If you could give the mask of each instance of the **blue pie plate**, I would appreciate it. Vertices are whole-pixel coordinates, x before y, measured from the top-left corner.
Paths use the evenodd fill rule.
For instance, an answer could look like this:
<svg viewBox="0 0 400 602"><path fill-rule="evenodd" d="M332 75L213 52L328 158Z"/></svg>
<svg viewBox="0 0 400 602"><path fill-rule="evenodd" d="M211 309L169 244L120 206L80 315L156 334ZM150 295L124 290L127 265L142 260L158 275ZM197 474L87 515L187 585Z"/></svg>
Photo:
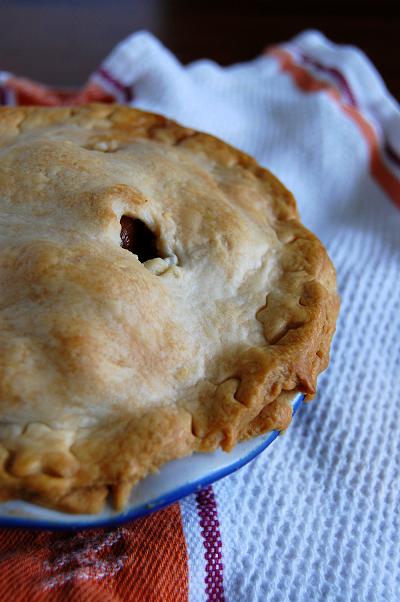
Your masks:
<svg viewBox="0 0 400 602"><path fill-rule="evenodd" d="M240 443L229 454L219 450L212 453L201 453L173 461L163 466L158 473L147 477L135 487L123 512L116 512L108 504L101 513L94 515L78 514L70 514L52 510L19 500L0 503L0 527L48 529L79 529L112 526L140 518L150 513L163 508L238 470L264 451L279 436L279 431L271 431L256 438ZM292 401L294 415L303 403L304 396L298 393Z"/></svg>

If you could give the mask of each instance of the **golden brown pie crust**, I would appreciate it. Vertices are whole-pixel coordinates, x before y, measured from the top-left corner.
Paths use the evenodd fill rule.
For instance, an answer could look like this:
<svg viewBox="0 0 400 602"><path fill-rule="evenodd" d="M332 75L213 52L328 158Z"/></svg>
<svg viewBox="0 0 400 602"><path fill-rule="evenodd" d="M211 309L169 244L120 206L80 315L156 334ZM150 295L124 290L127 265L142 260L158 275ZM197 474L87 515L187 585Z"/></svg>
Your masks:
<svg viewBox="0 0 400 602"><path fill-rule="evenodd" d="M0 499L21 498L70 512L98 512L110 491L116 508L122 508L134 484L169 460L199 451L230 450L237 441L272 428L286 428L292 419L288 396L298 390L310 397L315 393L317 375L326 367L338 308L334 269L320 241L299 223L295 200L282 184L250 157L215 138L180 126L164 117L120 106L91 105L78 108L2 108L0 119ZM159 256L145 263L121 244L121 219L140 220L153 234Z"/></svg>

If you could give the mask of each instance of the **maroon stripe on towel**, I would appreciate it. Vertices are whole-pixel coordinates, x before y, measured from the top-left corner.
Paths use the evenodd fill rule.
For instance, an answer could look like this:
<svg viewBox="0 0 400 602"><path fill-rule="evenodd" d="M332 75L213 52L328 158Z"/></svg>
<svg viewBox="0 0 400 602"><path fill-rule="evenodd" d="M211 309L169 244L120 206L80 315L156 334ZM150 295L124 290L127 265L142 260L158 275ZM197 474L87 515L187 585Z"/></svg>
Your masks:
<svg viewBox="0 0 400 602"><path fill-rule="evenodd" d="M205 590L207 602L224 602L225 598L224 594L223 577L222 546L222 542L219 525L217 505L212 486L208 486L197 493L196 498L197 511L200 519L201 534L205 551L204 555L205 561Z"/></svg>
<svg viewBox="0 0 400 602"><path fill-rule="evenodd" d="M106 81L110 84L117 90L123 94L125 102L130 103L133 99L133 95L132 88L123 84L103 67L100 67L97 71L98 75L99 75Z"/></svg>
<svg viewBox="0 0 400 602"><path fill-rule="evenodd" d="M358 105L354 94L347 80L341 71L335 67L327 66L306 55L303 53L300 54L301 58L304 63L308 64L325 73L329 75L336 81L337 85L341 92L345 96L345 100L353 107L358 107Z"/></svg>

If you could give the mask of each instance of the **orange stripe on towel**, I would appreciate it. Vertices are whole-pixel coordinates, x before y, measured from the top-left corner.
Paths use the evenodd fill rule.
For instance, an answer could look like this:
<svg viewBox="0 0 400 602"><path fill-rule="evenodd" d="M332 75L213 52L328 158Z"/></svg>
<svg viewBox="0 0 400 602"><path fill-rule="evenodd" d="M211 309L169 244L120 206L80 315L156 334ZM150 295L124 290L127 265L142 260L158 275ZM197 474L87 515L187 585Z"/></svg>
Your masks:
<svg viewBox="0 0 400 602"><path fill-rule="evenodd" d="M374 129L359 110L344 103L341 98L339 91L332 85L328 82L319 80L312 75L307 69L297 64L290 53L280 48L274 48L267 50L266 54L276 57L280 64L281 70L289 74L299 89L306 93L324 91L331 97L345 114L349 116L358 127L369 148L369 162L371 174L394 203L400 208L400 183L398 179L387 167L381 155L379 141Z"/></svg>
<svg viewBox="0 0 400 602"><path fill-rule="evenodd" d="M111 103L115 101L115 97L93 82L89 82L82 90L72 91L52 89L45 85L25 78L17 77L10 77L5 84L6 88L13 92L15 96L16 105L62 106L65 105L76 105L93 102Z"/></svg>
<svg viewBox="0 0 400 602"><path fill-rule="evenodd" d="M75 532L54 532L4 529L0 531L0 601L5 602L60 602L80 600L87 602L136 602L140 600L171 602L188 602L188 560L179 504L175 504L169 508L137 521L115 528L93 529Z"/></svg>

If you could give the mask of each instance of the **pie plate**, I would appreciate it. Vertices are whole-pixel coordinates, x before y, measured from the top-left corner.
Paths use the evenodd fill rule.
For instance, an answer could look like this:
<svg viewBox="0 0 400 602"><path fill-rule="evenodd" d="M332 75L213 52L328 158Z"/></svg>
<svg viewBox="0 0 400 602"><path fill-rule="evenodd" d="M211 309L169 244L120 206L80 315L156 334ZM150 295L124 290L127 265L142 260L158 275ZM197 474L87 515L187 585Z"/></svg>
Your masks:
<svg viewBox="0 0 400 602"><path fill-rule="evenodd" d="M106 505L103 511L95 515L79 514L69 514L49 509L19 500L0 503L0 527L9 527L47 529L78 529L118 525L127 521L135 520L169 505L236 471L251 461L268 447L279 436L279 431L271 431L255 438L240 443L229 453L218 450L212 453L200 453L170 462L162 467L158 473L148 476L135 487L123 512L116 512L110 505ZM305 400L303 394L298 394L292 399L293 416Z"/></svg>

